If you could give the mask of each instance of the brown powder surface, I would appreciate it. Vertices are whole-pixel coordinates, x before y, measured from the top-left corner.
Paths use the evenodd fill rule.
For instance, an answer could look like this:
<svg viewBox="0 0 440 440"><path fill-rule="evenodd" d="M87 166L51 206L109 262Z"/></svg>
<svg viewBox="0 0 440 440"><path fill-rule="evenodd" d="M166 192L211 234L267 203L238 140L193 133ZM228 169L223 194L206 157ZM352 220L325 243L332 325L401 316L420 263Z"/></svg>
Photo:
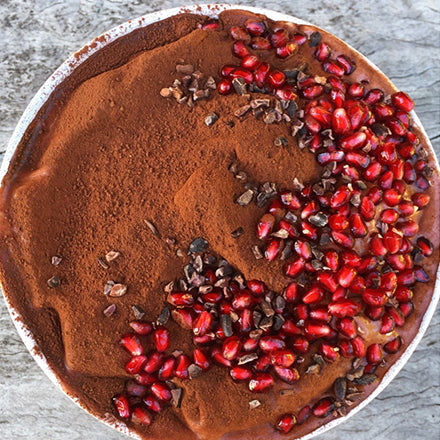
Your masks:
<svg viewBox="0 0 440 440"><path fill-rule="evenodd" d="M274 181L282 188L291 186L294 176L304 183L312 180L319 172L314 156L307 150L299 150L287 124L266 125L250 115L239 121L232 113L247 101L236 95L221 97L216 93L208 100L198 102L193 109L159 96L160 89L170 86L179 75L175 70L176 63L188 63L217 79L220 66L237 61L232 57L228 32L197 30L200 17L185 14L145 28L119 40L84 64L51 98L52 107L45 108L28 131L3 183L2 256L1 278L10 302L19 310L55 372L64 380L66 390L99 416L111 412L111 397L121 390L127 375L123 367L129 357L117 345L133 316L131 305L142 306L148 319L155 320L165 304L164 283L181 275L185 260L166 244L165 237L175 237L183 251L196 236L207 238L212 249L242 271L245 277L263 279L271 289L280 291L286 283L280 263L270 264L255 260L250 249L255 242L254 227L264 211L252 204L244 208L233 202L243 191L243 186L227 169L234 160L257 182ZM279 384L270 392L255 397L243 384L231 382L226 369L215 367L196 380L181 383L185 394L181 409L169 408L156 417L150 428L141 430L145 439L164 440L176 435L180 439L267 439L280 437L269 426L280 413L295 411L324 394L338 376L344 375L351 363L346 358L325 367L323 376L305 376L294 386L295 396L279 397ZM323 73L307 44L285 62L268 55L268 61L280 68L296 67L306 60L312 72ZM361 61L353 79L369 77L371 85L393 92L390 82ZM173 347L191 352L191 335L170 321ZM423 230L438 231L439 220L434 215L440 196L431 189L432 202L421 224ZM121 298L109 298L102 293L108 279L127 284L129 292ZM416 302L418 312L424 313L432 295L432 283L418 288ZM248 18L251 14L234 11L221 14L225 29ZM402 334L407 345L418 328L419 314L411 315ZM114 248L123 254L104 271L96 261ZM437 251L425 269L433 280L438 260L438 236L431 237ZM323 420L314 420L295 431L300 435L319 425ZM288 148L275 147L273 140L280 135L290 139ZM117 304L117 313L106 319L101 312L111 303ZM61 287L51 290L45 281L55 275L61 279ZM220 117L212 127L207 127L203 119L213 111ZM334 49L348 50L333 36L324 36ZM154 236L144 221L154 222L161 236ZM62 255L62 263L56 268L50 262L53 255ZM258 398L263 405L249 411L249 401ZM230 233L241 226L245 232L237 240ZM28 145L32 130L39 130L34 144ZM385 371L398 356L390 357ZM305 27L301 30L310 33L313 28ZM438 174L433 177L438 189ZM366 388L367 395L376 385Z"/></svg>

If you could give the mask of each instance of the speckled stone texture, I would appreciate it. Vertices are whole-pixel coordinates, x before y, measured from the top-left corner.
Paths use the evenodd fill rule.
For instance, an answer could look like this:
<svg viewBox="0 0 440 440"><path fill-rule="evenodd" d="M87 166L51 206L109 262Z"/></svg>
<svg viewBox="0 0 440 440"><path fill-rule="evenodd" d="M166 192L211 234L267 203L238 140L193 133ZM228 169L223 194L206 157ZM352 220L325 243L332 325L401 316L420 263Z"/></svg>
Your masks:
<svg viewBox="0 0 440 440"><path fill-rule="evenodd" d="M399 88L409 93L415 102L415 109L440 156L440 104L439 2L435 0L402 1L368 0L357 2L339 0L315 1L281 0L277 1L241 1L242 4L270 8L300 17L328 30L346 41L366 55L384 71ZM4 151L16 123L33 95L51 73L72 53L93 37L127 20L152 11L182 5L180 1L94 0L0 0L0 152ZM54 387L32 359L16 332L7 312L4 301L0 300L0 437L4 440L30 439L71 440L79 439L112 440L127 438L95 420L80 409ZM440 439L440 313L437 311L426 335L409 362L387 389L366 408L348 421L320 438L328 440L377 440Z"/></svg>

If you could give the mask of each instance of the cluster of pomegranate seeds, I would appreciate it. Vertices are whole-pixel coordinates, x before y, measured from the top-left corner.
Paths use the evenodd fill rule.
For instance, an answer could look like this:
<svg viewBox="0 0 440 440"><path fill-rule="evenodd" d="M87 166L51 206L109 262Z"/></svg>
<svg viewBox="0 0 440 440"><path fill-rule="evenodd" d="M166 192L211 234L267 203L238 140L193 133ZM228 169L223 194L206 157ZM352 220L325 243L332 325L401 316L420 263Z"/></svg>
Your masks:
<svg viewBox="0 0 440 440"><path fill-rule="evenodd" d="M274 197L256 226L256 235L263 247L262 257L269 261L285 260L284 275L291 279L281 294L274 293L261 280L247 280L225 260L206 251L207 241L198 238L204 249L191 250L192 260L184 269L184 278L165 286L172 319L184 329L193 332L194 353L170 352L170 334L164 323L130 322L133 333L126 334L119 342L131 355L125 370L134 378L126 383L125 391L112 399L118 416L148 426L152 416L171 402L179 406L183 391L175 385L175 379L192 380L215 364L228 369L232 380L245 383L250 391L260 393L269 390L277 380L291 385L299 379L298 367L308 354L313 361L304 374L317 374L326 362L334 362L341 357L353 359L353 368L347 375L336 380L333 392L295 414L283 414L274 426L282 433L289 433L296 424L301 424L311 417L341 416L359 392L355 385L368 385L376 380L375 369L383 363L385 355L397 353L404 342L397 332L414 309L413 292L416 283L430 281L420 262L434 252L430 239L418 235L418 218L429 202L430 170L426 153L410 128L413 103L403 91L387 97L383 91L343 79L354 71L355 63L342 54L332 58L332 50L317 31L308 37L300 33L292 34L282 28L270 29L266 23L250 19L242 27L234 26L229 31L233 41L232 51L240 61L240 65L227 65L222 68L218 91L222 96L237 91L237 80L252 92L273 94L281 101L296 101L301 109L292 135L299 134L299 145L307 146L322 167L320 180L281 191ZM313 56L320 62L328 77L314 77L299 69L293 77L275 68L259 58L266 51L274 51L281 60L291 56L308 40ZM358 320L361 316L371 321L378 334L385 335L384 343L367 342L359 331ZM199 27L206 30L218 28L218 22L210 20ZM155 349L147 354L143 348L151 335Z"/></svg>

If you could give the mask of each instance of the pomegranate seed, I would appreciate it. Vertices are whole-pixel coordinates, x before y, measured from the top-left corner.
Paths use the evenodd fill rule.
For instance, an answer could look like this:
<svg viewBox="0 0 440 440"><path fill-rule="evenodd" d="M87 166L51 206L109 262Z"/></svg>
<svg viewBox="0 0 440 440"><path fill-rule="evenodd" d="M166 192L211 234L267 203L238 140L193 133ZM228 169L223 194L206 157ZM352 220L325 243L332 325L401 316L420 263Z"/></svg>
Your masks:
<svg viewBox="0 0 440 440"><path fill-rule="evenodd" d="M252 371L249 369L243 367L237 366L230 370L230 374L233 380L238 381L249 380L252 376Z"/></svg>
<svg viewBox="0 0 440 440"><path fill-rule="evenodd" d="M133 375L138 373L142 368L147 361L147 357L144 355L138 355L133 357L132 357L128 363L126 365L126 372Z"/></svg>
<svg viewBox="0 0 440 440"><path fill-rule="evenodd" d="M388 314L384 314L381 321L380 333L382 334L386 334L391 332L394 328L394 320L392 316Z"/></svg>
<svg viewBox="0 0 440 440"><path fill-rule="evenodd" d="M397 277L395 273L393 272L388 272L384 274L383 274L380 281L380 288L388 292L389 292L393 293L396 289L397 285Z"/></svg>
<svg viewBox="0 0 440 440"><path fill-rule="evenodd" d="M256 50L267 50L271 49L271 45L270 41L266 38L259 36L255 36L257 37L252 38L251 45L252 48Z"/></svg>
<svg viewBox="0 0 440 440"><path fill-rule="evenodd" d="M402 243L402 236L398 233L397 233L395 229L391 229L393 230L389 230L384 234L383 238L383 242L386 249L392 254L396 254L400 250Z"/></svg>
<svg viewBox="0 0 440 440"><path fill-rule="evenodd" d="M246 83L247 84L251 84L253 81L253 74L249 71L243 68L237 68L230 74L231 79L238 78L242 78Z"/></svg>
<svg viewBox="0 0 440 440"><path fill-rule="evenodd" d="M264 336L259 340L259 345L260 349L264 352L272 352L278 350L284 349L285 347L285 343L281 338L272 336Z"/></svg>
<svg viewBox="0 0 440 440"><path fill-rule="evenodd" d="M337 360L339 357L339 355L335 348L329 344L322 342L320 348L321 352L325 359L332 362Z"/></svg>
<svg viewBox="0 0 440 440"><path fill-rule="evenodd" d="M342 356L346 358L350 358L353 357L353 347L350 341L343 341L339 343L339 352Z"/></svg>
<svg viewBox="0 0 440 440"><path fill-rule="evenodd" d="M155 382L157 383L152 384L150 389L154 396L163 401L170 401L172 397L171 392L169 388L166 384L159 382Z"/></svg>
<svg viewBox="0 0 440 440"><path fill-rule="evenodd" d="M332 112L328 110L322 106L315 106L311 108L310 109L309 114L315 119L319 122L325 127L330 127L332 118Z"/></svg>
<svg viewBox="0 0 440 440"><path fill-rule="evenodd" d="M348 89L348 94L353 97L358 98L362 98L365 92L365 88L362 84L358 83L351 83Z"/></svg>
<svg viewBox="0 0 440 440"><path fill-rule="evenodd" d="M267 244L265 251L265 257L268 261L272 261L276 259L280 252L282 248L282 243L283 243L280 239L276 238L272 239L270 239Z"/></svg>
<svg viewBox="0 0 440 440"><path fill-rule="evenodd" d="M285 274L288 276L293 278L299 275L304 269L305 264L305 260L301 257L299 257L299 258L290 263L288 263L285 270Z"/></svg>
<svg viewBox="0 0 440 440"><path fill-rule="evenodd" d="M365 180L372 182L375 180L379 177L382 170L382 165L378 162L372 162L366 169L363 174Z"/></svg>
<svg viewBox="0 0 440 440"><path fill-rule="evenodd" d="M419 237L417 240L417 246L423 256L428 257L432 255L434 247L431 241L424 237Z"/></svg>
<svg viewBox="0 0 440 440"><path fill-rule="evenodd" d="M305 334L310 337L314 339L316 339L327 336L331 333L331 329L328 325L323 323L319 323L307 322L304 327Z"/></svg>
<svg viewBox="0 0 440 440"><path fill-rule="evenodd" d="M351 231L354 237L362 237L366 236L368 231L366 226L362 219L361 215L356 213L350 216L350 219Z"/></svg>
<svg viewBox="0 0 440 440"><path fill-rule="evenodd" d="M218 92L222 95L226 95L230 94L234 90L232 84L233 83L229 80L226 79L219 82L217 88Z"/></svg>
<svg viewBox="0 0 440 440"><path fill-rule="evenodd" d="M169 348L170 344L170 333L168 329L164 328L159 328L155 330L154 334L154 338L157 351L162 352L166 351Z"/></svg>
<svg viewBox="0 0 440 440"><path fill-rule="evenodd" d="M223 299L223 295L221 291L220 290L216 290L211 292L202 294L201 297L202 298L204 302L213 303L217 303Z"/></svg>
<svg viewBox="0 0 440 440"><path fill-rule="evenodd" d="M344 266L339 271L337 277L338 275L338 283L343 287L348 288L356 276L357 274L356 270L350 267Z"/></svg>
<svg viewBox="0 0 440 440"><path fill-rule="evenodd" d="M381 101L384 97L384 94L382 90L375 88L377 89L372 89L368 91L364 99L364 100L368 105L372 105L377 103Z"/></svg>
<svg viewBox="0 0 440 440"><path fill-rule="evenodd" d="M150 374L155 372L159 370L162 365L163 361L163 354L160 352L153 352L151 356L149 358L147 362L144 367L145 372Z"/></svg>
<svg viewBox="0 0 440 440"><path fill-rule="evenodd" d="M236 336L230 336L223 342L222 353L223 357L228 360L233 360L237 358L240 352L242 345L240 339Z"/></svg>
<svg viewBox="0 0 440 440"><path fill-rule="evenodd" d="M387 310L388 314L393 318L395 325L399 327L403 326L405 322L405 318L400 310L393 307L388 307Z"/></svg>
<svg viewBox="0 0 440 440"><path fill-rule="evenodd" d="M269 235L272 231L275 221L275 219L273 215L269 214L265 214L260 220L258 224L257 225L257 237L262 240L269 236Z"/></svg>
<svg viewBox="0 0 440 440"><path fill-rule="evenodd" d="M293 282L292 282L285 288L284 293L283 295L286 301L286 302L293 303L297 302L299 298L298 291L298 287L297 283Z"/></svg>
<svg viewBox="0 0 440 440"><path fill-rule="evenodd" d="M271 361L273 365L276 365L281 367L285 367L287 368L292 366L295 361L295 354L290 350L279 350L271 352Z"/></svg>
<svg viewBox="0 0 440 440"><path fill-rule="evenodd" d="M348 201L350 194L348 187L344 185L341 185L335 192L331 198L330 203L331 208L335 209L340 207Z"/></svg>
<svg viewBox="0 0 440 440"><path fill-rule="evenodd" d="M429 282L429 277L422 267L419 266L415 266L414 269L416 270L414 270L416 281L420 282L425 283Z"/></svg>
<svg viewBox="0 0 440 440"><path fill-rule="evenodd" d="M288 86L284 86L276 90L276 96L282 100L287 100L285 101L293 100L297 100L298 97L293 88L294 87Z"/></svg>
<svg viewBox="0 0 440 440"><path fill-rule="evenodd" d="M141 424L147 426L151 424L151 418L148 412L145 408L139 407L135 407L133 410L132 416L131 420L135 423Z"/></svg>
<svg viewBox="0 0 440 440"><path fill-rule="evenodd" d="M430 199L429 195L428 195L424 193L414 193L411 198L413 202L418 208L422 208L426 206L429 203Z"/></svg>
<svg viewBox="0 0 440 440"><path fill-rule="evenodd" d="M156 379L153 375L142 372L141 372L136 375L135 376L136 382L140 385L150 385L156 381Z"/></svg>
<svg viewBox="0 0 440 440"><path fill-rule="evenodd" d="M158 413L162 412L162 403L154 397L154 396L150 394L143 399L143 402L147 408L151 411Z"/></svg>
<svg viewBox="0 0 440 440"><path fill-rule="evenodd" d="M277 47L276 52L278 58L284 59L288 57L294 53L298 45L294 42L289 42L284 45Z"/></svg>
<svg viewBox="0 0 440 440"><path fill-rule="evenodd" d="M288 32L284 29L278 29L270 36L270 40L272 47L277 48L284 45L288 42L289 38L289 36Z"/></svg>
<svg viewBox="0 0 440 440"><path fill-rule="evenodd" d="M248 281L247 282L247 286L251 292L255 295L261 295L265 293L267 289L267 288L264 282L257 280L250 280Z"/></svg>
<svg viewBox="0 0 440 440"><path fill-rule="evenodd" d="M315 308L310 310L309 315L312 320L327 322L331 321L331 317L326 308L327 307L317 307Z"/></svg>
<svg viewBox="0 0 440 440"><path fill-rule="evenodd" d="M185 308L181 308L183 309L174 309L172 312L172 316L174 321L180 326L185 329L191 329L193 328L194 320L193 313L191 309Z"/></svg>
<svg viewBox="0 0 440 440"><path fill-rule="evenodd" d="M399 305L399 309L402 314L403 317L406 318L413 312L414 308L414 306L412 302L407 302L409 303L402 303Z"/></svg>
<svg viewBox="0 0 440 440"><path fill-rule="evenodd" d="M273 378L270 374L266 373L256 373L249 382L249 390L255 392L263 392L272 387L274 383L274 379Z"/></svg>
<svg viewBox="0 0 440 440"><path fill-rule="evenodd" d="M266 81L271 88L276 89L280 88L285 82L286 80L285 74L282 72L277 70L273 70L275 71L272 71L267 74Z"/></svg>
<svg viewBox="0 0 440 440"><path fill-rule="evenodd" d="M142 354L144 350L139 339L136 335L132 334L127 334L121 338L120 343L132 356L138 356Z"/></svg>
<svg viewBox="0 0 440 440"><path fill-rule="evenodd" d="M328 61L323 63L323 68L325 72L341 77L345 74L345 70L339 63L332 61Z"/></svg>
<svg viewBox="0 0 440 440"><path fill-rule="evenodd" d="M259 60L257 56L255 55L250 54L243 57L240 63L241 66L251 72L255 70L259 64Z"/></svg>
<svg viewBox="0 0 440 440"><path fill-rule="evenodd" d="M313 408L313 413L316 417L320 417L322 418L328 416L334 409L334 405L332 401L328 398L324 398L317 402Z"/></svg>
<svg viewBox="0 0 440 440"><path fill-rule="evenodd" d="M189 357L185 355L181 355L176 358L177 364L175 370L175 376L180 379L185 380L189 378L189 374L188 367L189 367L191 363Z"/></svg>
<svg viewBox="0 0 440 440"><path fill-rule="evenodd" d="M249 338L245 340L243 344L243 350L247 352L252 352L256 350L257 349L259 340L257 339L255 339Z"/></svg>
<svg viewBox="0 0 440 440"><path fill-rule="evenodd" d="M285 191L280 194L280 196L282 204L289 208L289 209L296 210L301 208L302 204L297 196L293 193L289 191Z"/></svg>
<svg viewBox="0 0 440 440"><path fill-rule="evenodd" d="M273 368L278 377L283 381L289 384L291 384L298 380L300 376L298 372L295 368L287 368L275 365Z"/></svg>
<svg viewBox="0 0 440 440"><path fill-rule="evenodd" d="M293 341L291 346L295 352L301 354L305 354L308 352L309 348L309 343L307 339L301 336L297 336Z"/></svg>
<svg viewBox="0 0 440 440"><path fill-rule="evenodd" d="M369 245L369 249L372 254L378 257L380 257L386 255L388 251L387 250L382 239L379 235L375 234L371 239Z"/></svg>
<svg viewBox="0 0 440 440"><path fill-rule="evenodd" d="M129 323L129 324L136 334L141 335L147 335L151 333L153 329L152 324L148 322L137 321L133 321Z"/></svg>
<svg viewBox="0 0 440 440"><path fill-rule="evenodd" d="M328 307L329 313L337 318L352 317L359 313L361 308L360 304L352 300L348 299L344 299L336 301L329 304Z"/></svg>
<svg viewBox="0 0 440 440"><path fill-rule="evenodd" d="M346 317L340 320L337 325L337 328L342 334L350 339L353 339L356 335L357 333L355 324L353 319Z"/></svg>
<svg viewBox="0 0 440 440"><path fill-rule="evenodd" d="M397 226L401 232L406 237L411 237L415 236L418 233L419 229L419 224L412 220L408 220L398 224Z"/></svg>
<svg viewBox="0 0 440 440"><path fill-rule="evenodd" d="M347 115L346 110L343 108L336 108L333 113L332 116L332 125L334 132L340 134L344 134L348 133L351 129L351 125L350 120Z"/></svg>
<svg viewBox="0 0 440 440"><path fill-rule="evenodd" d="M250 42L250 37L248 32L243 28L239 26L232 26L229 31L229 32L231 36L234 40L239 41Z"/></svg>
<svg viewBox="0 0 440 440"><path fill-rule="evenodd" d="M236 41L233 43L232 50L233 54L237 57L239 58L243 58L248 55L250 54L248 49L243 41Z"/></svg>
<svg viewBox="0 0 440 440"><path fill-rule="evenodd" d="M397 277L397 281L399 285L408 286L415 284L416 280L415 274L413 270L407 269L408 270L403 270L398 273Z"/></svg>
<svg viewBox="0 0 440 440"><path fill-rule="evenodd" d="M385 203L389 206L393 207L399 204L402 198L402 196L399 192L394 189L388 189L384 191L383 198Z"/></svg>
<svg viewBox="0 0 440 440"><path fill-rule="evenodd" d="M317 285L313 285L304 295L302 299L302 301L306 304L316 304L322 301L322 300L324 296L324 292L322 288L321 288Z"/></svg>
<svg viewBox="0 0 440 440"><path fill-rule="evenodd" d="M119 395L114 396L112 400L115 408L117 412L118 416L124 419L128 419L130 417L131 413L127 397L126 396L122 394L117 394Z"/></svg>
<svg viewBox="0 0 440 440"><path fill-rule="evenodd" d="M295 416L292 414L283 414L277 421L275 428L279 431L285 434L289 433L297 422Z"/></svg>
<svg viewBox="0 0 440 440"><path fill-rule="evenodd" d="M265 26L264 23L251 19L250 19L245 22L245 27L249 34L253 35L254 36L258 36L264 34L265 30Z"/></svg>
<svg viewBox="0 0 440 440"><path fill-rule="evenodd" d="M173 377L176 364L176 359L173 357L169 357L163 364L159 371L158 376L161 380L167 380L172 378Z"/></svg>
<svg viewBox="0 0 440 440"><path fill-rule="evenodd" d="M320 96L324 93L324 88L322 85L314 84L309 86L308 86L303 89L302 92L303 97L307 99L314 99Z"/></svg>
<svg viewBox="0 0 440 440"><path fill-rule="evenodd" d="M384 103L378 103L374 105L373 104L372 110L377 119L381 121L393 116L394 112L393 108L392 108L388 105Z"/></svg>
<svg viewBox="0 0 440 440"><path fill-rule="evenodd" d="M339 256L337 252L333 251L329 250L331 251L325 251L324 254L324 262L327 267L333 272L334 272L338 269L339 265Z"/></svg>
<svg viewBox="0 0 440 440"><path fill-rule="evenodd" d="M332 214L328 219L328 223L331 229L335 231L341 231L346 230L349 226L349 222L345 216L341 214Z"/></svg>
<svg viewBox="0 0 440 440"><path fill-rule="evenodd" d="M397 220L399 216L397 212L393 209L387 209L383 210L380 217L382 222L388 224L394 224Z"/></svg>
<svg viewBox="0 0 440 440"><path fill-rule="evenodd" d="M310 406L305 406L298 412L297 417L297 424L302 424L310 417L311 411L312 411Z"/></svg>
<svg viewBox="0 0 440 440"><path fill-rule="evenodd" d="M207 311L203 311L198 317L195 322L194 324L193 331L194 335L199 336L204 336L211 328L213 322L213 318L211 314Z"/></svg>
<svg viewBox="0 0 440 440"><path fill-rule="evenodd" d="M364 340L359 336L358 336L351 340L351 342L353 349L354 356L358 358L362 358L365 357L366 353L366 349Z"/></svg>
<svg viewBox="0 0 440 440"><path fill-rule="evenodd" d="M194 302L194 298L192 294L187 292L174 292L169 295L168 300L170 303L178 307L187 306L191 306Z"/></svg>
<svg viewBox="0 0 440 440"><path fill-rule="evenodd" d="M250 307L253 301L252 295L248 292L244 291L234 296L234 298L232 301L232 307L236 310L242 310Z"/></svg>
<svg viewBox="0 0 440 440"><path fill-rule="evenodd" d="M271 359L269 354L264 354L260 356L255 365L255 370L261 372L266 371L269 367L271 364Z"/></svg>
<svg viewBox="0 0 440 440"><path fill-rule="evenodd" d="M375 343L370 345L367 349L366 357L369 364L375 365L379 364L382 360L383 359L383 355L382 350L379 344Z"/></svg>
<svg viewBox="0 0 440 440"><path fill-rule="evenodd" d="M408 302L412 300L413 296L413 291L403 286L399 286L394 293L395 298L400 302Z"/></svg>
<svg viewBox="0 0 440 440"><path fill-rule="evenodd" d="M341 246L348 248L352 248L353 246L353 239L349 236L341 232L333 231L332 230L331 235L334 241Z"/></svg>
<svg viewBox="0 0 440 440"><path fill-rule="evenodd" d="M398 92L391 95L391 99L394 106L403 111L407 113L409 113L414 107L414 103L411 99L406 93L402 92Z"/></svg>
<svg viewBox="0 0 440 440"><path fill-rule="evenodd" d="M315 52L315 56L319 61L323 61L330 57L331 49L326 43L321 42L316 48Z"/></svg>
<svg viewBox="0 0 440 440"><path fill-rule="evenodd" d="M392 354L397 353L400 349L402 344L402 340L400 336L399 336L393 340L386 343L383 348L386 353Z"/></svg>
<svg viewBox="0 0 440 440"><path fill-rule="evenodd" d="M355 65L354 61L350 60L344 55L340 55L336 58L338 62L342 67L344 71L345 75L349 75L354 71L356 66Z"/></svg>
<svg viewBox="0 0 440 440"><path fill-rule="evenodd" d="M213 19L209 19L211 20L207 20L204 24L199 24L199 27L203 30L214 30L218 29L219 25L218 21Z"/></svg>
<svg viewBox="0 0 440 440"><path fill-rule="evenodd" d="M214 347L212 350L211 354L214 360L218 363L224 366L228 367L232 367L232 362L229 360L223 357L221 348L217 347Z"/></svg>
<svg viewBox="0 0 440 440"><path fill-rule="evenodd" d="M223 66L220 72L220 75L224 78L230 78L231 73L237 68L237 66L229 64Z"/></svg>
<svg viewBox="0 0 440 440"><path fill-rule="evenodd" d="M382 290L376 289L367 288L364 292L362 296L364 302L369 305L377 307L383 306L387 301L388 299L386 295Z"/></svg>

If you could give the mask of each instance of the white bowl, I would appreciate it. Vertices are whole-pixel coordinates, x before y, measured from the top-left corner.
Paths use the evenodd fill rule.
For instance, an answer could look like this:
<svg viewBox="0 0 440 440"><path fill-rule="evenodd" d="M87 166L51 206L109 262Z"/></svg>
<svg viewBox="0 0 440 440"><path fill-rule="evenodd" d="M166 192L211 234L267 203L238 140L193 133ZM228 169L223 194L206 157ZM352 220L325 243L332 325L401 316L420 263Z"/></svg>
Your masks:
<svg viewBox="0 0 440 440"><path fill-rule="evenodd" d="M310 23L296 17L266 9L245 6L225 4L213 5L191 5L154 12L126 22L112 29L91 41L75 54L68 58L50 77L37 92L27 107L19 121L8 144L0 170L0 181L4 176L8 169L10 162L19 143L27 128L56 87L60 84L81 64L93 54L103 47L136 29L142 28L154 23L172 16L187 12L216 18L220 12L230 9L239 9L265 15L274 21L286 21L298 24L310 25ZM345 421L363 408L382 392L405 365L420 342L429 325L440 297L440 267L437 273L432 299L420 324L419 331L401 356L389 369L378 386L368 397L355 407L345 416L333 420L297 440L307 440L325 432ZM8 310L21 338L34 359L51 381L79 406L88 412L79 399L71 395L64 387L62 381L58 378L45 357L40 351L33 335L27 327L20 314L11 304L5 294ZM137 434L130 432L126 425L110 414L101 417L91 414L102 422L133 438L140 438ZM412 110L411 115L414 123L428 140L427 144L436 162L437 170L439 164L429 139L416 113ZM358 55L366 60L370 66L381 73L380 69L356 50L352 48Z"/></svg>

